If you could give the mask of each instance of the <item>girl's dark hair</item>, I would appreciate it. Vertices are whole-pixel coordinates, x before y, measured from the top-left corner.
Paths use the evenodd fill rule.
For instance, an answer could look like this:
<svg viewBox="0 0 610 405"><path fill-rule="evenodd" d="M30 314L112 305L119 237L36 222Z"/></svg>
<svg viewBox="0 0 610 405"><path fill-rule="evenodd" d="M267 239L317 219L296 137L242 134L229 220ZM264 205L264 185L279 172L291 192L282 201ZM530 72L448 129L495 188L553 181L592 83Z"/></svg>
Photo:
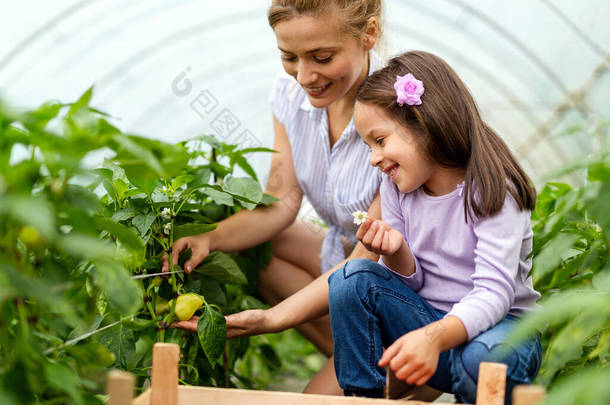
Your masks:
<svg viewBox="0 0 610 405"><path fill-rule="evenodd" d="M465 85L451 67L440 57L421 51L410 51L391 59L386 67L369 76L360 87L356 97L356 101L382 107L389 116L411 130L423 150L431 160L446 167L465 168L465 218L473 214L479 217L491 216L501 210L508 190L516 201L521 210L534 210L537 193L529 178L503 141L482 119L472 96ZM422 104L418 106L398 105L394 84L397 75L402 76L410 72L423 83L425 91L421 98Z"/></svg>

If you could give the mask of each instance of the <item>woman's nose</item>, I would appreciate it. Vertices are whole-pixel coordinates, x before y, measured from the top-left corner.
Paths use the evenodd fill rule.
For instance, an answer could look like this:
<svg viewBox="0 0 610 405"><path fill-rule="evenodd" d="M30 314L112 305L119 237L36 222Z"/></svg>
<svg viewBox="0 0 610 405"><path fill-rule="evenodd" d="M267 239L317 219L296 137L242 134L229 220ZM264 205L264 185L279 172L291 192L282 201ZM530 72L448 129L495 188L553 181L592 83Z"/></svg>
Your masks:
<svg viewBox="0 0 610 405"><path fill-rule="evenodd" d="M315 71L312 68L309 63L304 62L300 62L297 68L297 80L301 85L306 86L310 85L315 84L317 79Z"/></svg>

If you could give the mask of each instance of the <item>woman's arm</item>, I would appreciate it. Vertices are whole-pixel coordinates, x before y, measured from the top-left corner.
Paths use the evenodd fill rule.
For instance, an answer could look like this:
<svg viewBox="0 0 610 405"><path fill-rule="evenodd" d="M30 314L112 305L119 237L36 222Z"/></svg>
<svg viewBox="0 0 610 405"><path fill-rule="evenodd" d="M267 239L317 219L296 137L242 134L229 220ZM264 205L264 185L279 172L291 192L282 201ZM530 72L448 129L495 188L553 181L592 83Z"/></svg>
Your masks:
<svg viewBox="0 0 610 405"><path fill-rule="evenodd" d="M298 184L294 169L291 149L284 126L274 116L274 130L275 134L274 149L278 152L273 155L266 192L281 200L264 207L258 207L251 211L243 210L218 223L217 228L213 231L206 233L182 238L176 241L172 248L173 265L178 263L179 253L188 248L192 248L192 257L185 263L184 270L188 273L207 257L210 251L217 250L228 252L243 250L257 245L270 239L294 222L301 204L303 194ZM163 260L162 271L169 271L169 265L167 258Z"/></svg>
<svg viewBox="0 0 610 405"><path fill-rule="evenodd" d="M360 258L364 258L377 261L379 257L365 248L362 244L358 243L348 258L335 266L330 270L319 277L304 288L268 310L249 310L227 316L227 337L231 338L268 333L279 332L320 317L328 313L328 277L336 270L340 268L349 260ZM381 214L379 194L377 195L369 208L368 215L374 218L380 218ZM198 318L193 316L192 320L174 323L173 327L196 331Z"/></svg>

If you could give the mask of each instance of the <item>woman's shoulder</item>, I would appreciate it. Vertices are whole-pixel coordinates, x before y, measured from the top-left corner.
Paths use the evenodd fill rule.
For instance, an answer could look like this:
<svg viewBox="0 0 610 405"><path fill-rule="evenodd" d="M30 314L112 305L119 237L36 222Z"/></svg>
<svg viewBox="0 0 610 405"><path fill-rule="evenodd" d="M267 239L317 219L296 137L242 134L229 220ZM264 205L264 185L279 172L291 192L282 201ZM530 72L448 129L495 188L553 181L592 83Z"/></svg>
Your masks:
<svg viewBox="0 0 610 405"><path fill-rule="evenodd" d="M275 116L282 124L286 125L291 122L306 98L306 93L293 77L282 71L277 76L272 87L269 100L271 104L272 111Z"/></svg>

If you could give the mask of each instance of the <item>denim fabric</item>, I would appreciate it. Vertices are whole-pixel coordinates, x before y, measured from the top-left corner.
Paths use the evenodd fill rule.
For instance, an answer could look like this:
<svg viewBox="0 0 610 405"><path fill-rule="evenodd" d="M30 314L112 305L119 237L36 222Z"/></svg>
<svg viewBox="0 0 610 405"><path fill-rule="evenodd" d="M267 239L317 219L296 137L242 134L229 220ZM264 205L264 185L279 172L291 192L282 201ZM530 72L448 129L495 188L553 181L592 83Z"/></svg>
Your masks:
<svg viewBox="0 0 610 405"><path fill-rule="evenodd" d="M378 263L358 258L349 262L329 277L329 301L331 324L334 341L335 367L339 384L348 395L367 393L371 395L381 392L385 383L385 370L377 366L384 348L406 333L443 318L446 312L435 309L396 276ZM437 370L427 384L436 389L455 394L460 403L474 403L476 398L476 385L479 363L483 361L493 361L508 364L506 404L510 404L510 395L514 385L531 383L537 374L541 360L541 349L539 337L535 337L517 346L507 345L506 340L517 318L508 315L495 326L465 344L441 353Z"/></svg>

